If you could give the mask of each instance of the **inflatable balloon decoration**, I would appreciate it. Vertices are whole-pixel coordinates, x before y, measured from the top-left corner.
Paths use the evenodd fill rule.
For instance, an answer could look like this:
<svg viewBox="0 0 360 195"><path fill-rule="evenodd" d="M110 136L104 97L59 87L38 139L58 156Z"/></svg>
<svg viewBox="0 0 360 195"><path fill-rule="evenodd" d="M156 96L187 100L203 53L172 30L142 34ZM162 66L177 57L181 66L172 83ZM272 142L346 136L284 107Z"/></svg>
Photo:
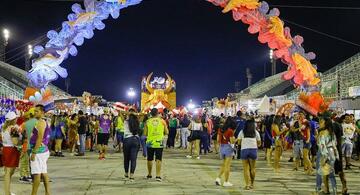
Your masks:
<svg viewBox="0 0 360 195"><path fill-rule="evenodd" d="M68 15L68 21L63 21L61 31L50 30L47 34L49 40L44 47L39 45L34 47L34 51L38 56L32 63L32 68L28 74L31 86L38 89L37 93L30 97L32 101L40 100L41 91L51 82L55 80L59 77L65 78L68 74L65 68L60 66L69 55L76 56L78 52L77 47L81 46L86 39L91 39L94 35L94 29L101 30L105 28L105 24L101 22L110 16L115 19L119 17L120 10L129 6L137 4L142 0L84 0L84 9L79 3L73 4L71 8L73 12ZM284 27L283 21L279 18L280 12L275 8L269 11L269 6L265 1L261 2L257 0L206 0L216 5L223 7L223 13L232 11L234 19L249 25L248 31L252 34L258 33L258 40L262 43L267 43L270 48L274 50L275 57L281 59L283 63L288 64L288 70L283 76L284 79L291 80L298 86L312 86L318 84L320 80L315 67L309 62L315 58L315 54L311 52L306 54L302 46L303 38L298 35L292 37L289 27Z"/></svg>
<svg viewBox="0 0 360 195"><path fill-rule="evenodd" d="M44 47L39 45L34 47L34 52L39 56L32 61L32 68L27 75L31 86L38 89L43 89L51 82L55 80L59 77L66 78L68 75L66 69L60 66L69 55L76 56L78 52L77 47L82 45L85 39L90 39L93 37L95 29L100 30L104 29L105 25L102 21L111 15L114 19L118 18L120 9L142 2L139 0L103 0L99 1L95 0L85 0L84 5L85 9L82 8L80 4L76 3L71 6L73 13L68 15L68 21L62 22L62 29L58 32L54 30L50 30L47 34L49 40ZM37 100L41 97L36 93L32 100L39 98Z"/></svg>
<svg viewBox="0 0 360 195"><path fill-rule="evenodd" d="M258 40L262 43L267 43L270 48L274 50L274 56L279 59L284 63L288 65L288 71L282 76L286 80L292 80L295 85L300 86L312 86L317 85L320 81L319 77L317 73L316 67L311 64L310 60L315 59L316 55L312 52L306 53L302 46L303 40L302 36L297 35L293 37L290 32L290 28L284 26L283 22L279 17L281 12L276 8L269 10L269 5L264 1L260 2L257 0L206 0L217 6L223 7L223 14L232 11L233 17L235 21L241 21L244 23L249 25L248 32L252 34L258 33Z"/></svg>

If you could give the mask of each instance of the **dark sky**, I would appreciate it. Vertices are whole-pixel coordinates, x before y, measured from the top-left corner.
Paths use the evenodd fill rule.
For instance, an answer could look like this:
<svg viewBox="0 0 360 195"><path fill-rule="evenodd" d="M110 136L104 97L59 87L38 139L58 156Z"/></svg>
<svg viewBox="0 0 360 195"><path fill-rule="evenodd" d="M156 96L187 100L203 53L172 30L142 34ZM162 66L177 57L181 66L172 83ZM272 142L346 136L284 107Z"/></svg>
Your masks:
<svg viewBox="0 0 360 195"><path fill-rule="evenodd" d="M233 21L231 14L222 14L220 9L204 0L145 0L140 4L122 10L120 17L116 20L110 18L105 21L107 27L102 31L96 31L94 37L79 48L79 53L77 57L70 57L62 65L67 68L71 79L70 94L79 95L85 90L101 95L110 100L126 100L126 91L130 86L140 91L140 81L143 76L153 71L158 76L164 76L166 71L177 81L178 104L185 104L191 97L196 102L216 96L223 97L229 92L234 92L234 81L240 81L243 89L247 84L245 75L246 67L250 67L256 81L262 79L264 75L264 65L266 65L266 75L270 74L270 66L268 56L268 47L257 42L257 36L248 33L246 25ZM51 29L58 28L70 12L73 2L30 0L26 1L10 0L2 0L0 8L0 25L9 28L12 33L8 49L13 49L42 35ZM313 9L285 8L280 8L281 18L360 44L360 30L359 25L360 9L347 10L329 9ZM359 52L360 48L310 31L290 24L285 24L291 28L293 35L298 34L303 35L305 39L304 47L308 51L314 51L317 55L317 59L312 62L317 63L320 71L324 71ZM334 6L349 7L360 7L360 0L333 0L329 1L313 0L268 0L268 4L286 5ZM11 53L6 57L15 59L18 53L26 49L24 47ZM24 68L24 59L20 58L12 64ZM54 83L64 89L64 80L60 79ZM279 71L285 69L285 65L279 65Z"/></svg>

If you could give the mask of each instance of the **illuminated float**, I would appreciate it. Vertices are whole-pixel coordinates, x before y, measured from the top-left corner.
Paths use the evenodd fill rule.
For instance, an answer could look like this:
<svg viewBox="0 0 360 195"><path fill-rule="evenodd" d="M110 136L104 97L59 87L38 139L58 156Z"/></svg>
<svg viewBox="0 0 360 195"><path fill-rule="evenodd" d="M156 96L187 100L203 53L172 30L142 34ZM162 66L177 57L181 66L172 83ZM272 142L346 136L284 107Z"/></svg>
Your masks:
<svg viewBox="0 0 360 195"><path fill-rule="evenodd" d="M150 73L150 74L142 79L141 88L141 111L147 111L154 107L163 110L163 109L172 110L176 108L176 84L174 80L166 73L167 79L160 77L154 77L153 81L151 79L154 73Z"/></svg>

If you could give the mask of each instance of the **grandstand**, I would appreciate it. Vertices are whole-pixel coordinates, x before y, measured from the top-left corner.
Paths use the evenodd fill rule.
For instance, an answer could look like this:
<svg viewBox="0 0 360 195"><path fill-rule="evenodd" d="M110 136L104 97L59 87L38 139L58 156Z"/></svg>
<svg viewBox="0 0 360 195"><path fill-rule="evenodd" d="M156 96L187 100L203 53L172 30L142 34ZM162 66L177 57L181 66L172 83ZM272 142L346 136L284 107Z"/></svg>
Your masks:
<svg viewBox="0 0 360 195"><path fill-rule="evenodd" d="M8 97L14 99L23 99L24 90L25 90L28 85L28 80L26 76L27 72L23 70L6 63L0 61L0 96L3 97ZM55 86L50 84L49 87L51 90L53 95L57 97L67 97L72 96Z"/></svg>
<svg viewBox="0 0 360 195"><path fill-rule="evenodd" d="M358 87L360 90L360 53L357 54L344 61L325 72L320 74L321 80L321 91L324 96L328 98L331 98L335 101L332 105L333 108L338 108L340 107L346 110L360 110L360 93L350 96L349 92L349 88L354 87ZM263 79L237 93L231 93L230 95L240 101L251 99L257 99L265 96L266 95L270 97L285 95L287 100L296 100L300 91L299 89L295 89L290 81L284 81L280 76L284 73L280 73Z"/></svg>

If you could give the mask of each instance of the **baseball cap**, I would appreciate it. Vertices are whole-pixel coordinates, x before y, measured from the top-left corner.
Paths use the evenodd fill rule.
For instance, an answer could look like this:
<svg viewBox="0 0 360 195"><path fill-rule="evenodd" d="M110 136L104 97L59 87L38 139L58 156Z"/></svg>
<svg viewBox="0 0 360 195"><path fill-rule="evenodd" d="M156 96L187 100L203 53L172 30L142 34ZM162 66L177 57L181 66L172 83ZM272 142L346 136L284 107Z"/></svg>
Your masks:
<svg viewBox="0 0 360 195"><path fill-rule="evenodd" d="M15 112L11 111L9 112L5 115L5 117L6 121L10 121L16 119L18 117Z"/></svg>

